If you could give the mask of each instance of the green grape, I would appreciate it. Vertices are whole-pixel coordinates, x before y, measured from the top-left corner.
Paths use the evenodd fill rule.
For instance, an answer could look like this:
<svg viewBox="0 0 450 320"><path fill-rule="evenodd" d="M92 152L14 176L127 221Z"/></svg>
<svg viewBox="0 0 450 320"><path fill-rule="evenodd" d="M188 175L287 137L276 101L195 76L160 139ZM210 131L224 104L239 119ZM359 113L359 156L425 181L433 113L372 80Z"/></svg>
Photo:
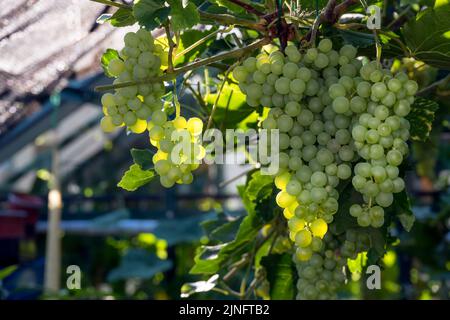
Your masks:
<svg viewBox="0 0 450 320"><path fill-rule="evenodd" d="M345 87L340 84L334 84L332 85L331 85L328 91L328 93L332 99L335 99L339 97L344 97L346 93Z"/></svg>
<svg viewBox="0 0 450 320"><path fill-rule="evenodd" d="M336 113L341 114L346 113L350 108L350 104L349 100L346 97L340 96L336 98L335 98L332 105L333 107L333 109Z"/></svg>
<svg viewBox="0 0 450 320"><path fill-rule="evenodd" d="M323 39L319 42L318 47L319 51L325 53L329 52L332 48L332 43L330 39Z"/></svg>
<svg viewBox="0 0 450 320"><path fill-rule="evenodd" d="M386 158L388 163L393 166L398 166L402 163L403 159L403 155L399 151L395 150L391 150L387 153Z"/></svg>
<svg viewBox="0 0 450 320"><path fill-rule="evenodd" d="M378 83L373 84L371 88L372 94L377 98L383 98L387 93L387 89L385 84L380 82L376 82Z"/></svg>

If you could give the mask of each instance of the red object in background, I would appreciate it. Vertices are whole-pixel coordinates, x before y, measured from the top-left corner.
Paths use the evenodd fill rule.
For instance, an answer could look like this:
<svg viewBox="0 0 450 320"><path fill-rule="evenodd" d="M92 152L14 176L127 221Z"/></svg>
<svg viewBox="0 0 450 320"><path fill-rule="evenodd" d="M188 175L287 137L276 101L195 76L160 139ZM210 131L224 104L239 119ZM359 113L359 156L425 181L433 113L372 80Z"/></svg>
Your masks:
<svg viewBox="0 0 450 320"><path fill-rule="evenodd" d="M43 200L39 197L31 195L20 193L10 193L8 196L7 208L11 210L15 210L24 211L27 213L27 224L34 224L37 222L40 210L41 210L44 204Z"/></svg>
<svg viewBox="0 0 450 320"><path fill-rule="evenodd" d="M40 211L44 205L44 201L39 197L22 193L10 193L8 196L8 200L6 206L7 209L12 212L16 211L20 213L25 213L25 217L22 222L20 222L24 224L25 235L29 237L33 237L35 233L35 226L39 216ZM20 223L18 221L9 223ZM0 230L0 238L2 234Z"/></svg>
<svg viewBox="0 0 450 320"><path fill-rule="evenodd" d="M27 213L23 211L15 210L7 210L3 211L0 211L0 239L19 239L25 237L26 233L26 227Z"/></svg>

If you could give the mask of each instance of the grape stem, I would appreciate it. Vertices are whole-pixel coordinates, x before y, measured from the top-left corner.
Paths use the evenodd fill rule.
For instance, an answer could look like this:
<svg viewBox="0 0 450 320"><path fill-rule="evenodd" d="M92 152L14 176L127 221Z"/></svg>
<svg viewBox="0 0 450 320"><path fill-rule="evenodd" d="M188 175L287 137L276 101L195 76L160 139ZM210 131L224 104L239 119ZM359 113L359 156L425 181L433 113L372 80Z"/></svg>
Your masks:
<svg viewBox="0 0 450 320"><path fill-rule="evenodd" d="M223 29L218 29L215 31L209 34L197 41L187 48L178 53L176 53L175 58L175 60L179 58L184 55L190 51L194 49L205 42L209 39L215 36L219 33L226 33L231 31L234 27L233 25L232 25L227 28Z"/></svg>
<svg viewBox="0 0 450 320"><path fill-rule="evenodd" d="M315 40L314 38L318 28L322 23L332 24L336 23L341 15L345 13L350 6L357 3L359 0L346 0L338 5L336 4L336 0L329 0L326 6L322 12L318 17L317 21L310 30L303 38L310 43Z"/></svg>
<svg viewBox="0 0 450 320"><path fill-rule="evenodd" d="M208 22L213 21L223 25L236 25L247 28L256 30L261 32L265 30L264 24L250 20L239 18L233 16L228 14L215 14L202 11L199 11L200 17L203 22Z"/></svg>
<svg viewBox="0 0 450 320"><path fill-rule="evenodd" d="M128 5L112 1L108 0L90 0L90 1L99 3L104 4L106 5L115 7L125 9L130 9L132 8Z"/></svg>
<svg viewBox="0 0 450 320"><path fill-rule="evenodd" d="M95 87L95 91L104 91L121 88L142 84L152 83L162 81L168 81L174 79L177 75L181 73L217 62L227 59L238 58L245 54L263 46L271 42L269 38L263 38L243 48L240 48L214 56L193 62L184 66L178 68L174 68L173 72L167 73L161 76L153 78L136 81L128 81L116 84L107 85L99 86Z"/></svg>
<svg viewBox="0 0 450 320"><path fill-rule="evenodd" d="M165 23L164 27L168 41L169 46L168 55L168 70L169 72L173 72L173 67L174 69L173 62L173 53L175 46L170 32L170 28L169 23Z"/></svg>
<svg viewBox="0 0 450 320"><path fill-rule="evenodd" d="M206 130L207 130L211 127L213 119L214 114L217 107L217 105L226 82L227 82L229 74L240 62L242 60L240 59L227 69L224 75L224 78L218 91L217 94L216 98L212 107L212 109L207 123Z"/></svg>

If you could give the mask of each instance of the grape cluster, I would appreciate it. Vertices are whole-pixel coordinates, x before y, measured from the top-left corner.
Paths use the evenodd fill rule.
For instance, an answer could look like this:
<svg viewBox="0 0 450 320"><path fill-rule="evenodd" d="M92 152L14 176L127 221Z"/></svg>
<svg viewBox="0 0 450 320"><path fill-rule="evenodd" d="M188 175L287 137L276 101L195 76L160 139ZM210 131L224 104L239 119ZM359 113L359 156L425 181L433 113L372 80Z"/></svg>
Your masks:
<svg viewBox="0 0 450 320"><path fill-rule="evenodd" d="M406 117L409 113L418 87L416 82L409 79L404 73L400 73L393 77L388 70L378 70L375 62L371 62L360 68L361 81L358 82L353 98L366 104L366 108L359 113L352 129L352 136L357 153L363 159L355 165L352 183L355 189L363 195L365 205L354 204L350 209L350 214L356 218L360 226L381 227L384 223L384 208L391 206L393 202L393 194L404 190L405 184L399 173L398 167L408 153L408 146L406 142L409 138L409 131L410 125Z"/></svg>
<svg viewBox="0 0 450 320"><path fill-rule="evenodd" d="M298 247L297 257L301 260L307 261L321 245L321 241L338 209L338 193L336 188L340 181L350 179L352 172L351 162L357 159L356 149L353 143L350 129L352 124L352 111L344 112L336 108L329 88L338 82L353 82L354 73L361 68L361 62L356 59L356 48L346 45L338 52L332 49L332 42L328 39L323 39L316 48L310 48L303 54L292 44L285 49L286 56L278 50L268 54L262 53L255 58L249 58L234 70L234 76L239 82L241 90L246 94L248 104L252 106L260 105L271 108L267 117L261 124L264 129L280 129L280 170L275 179L275 185L281 190L276 199L279 206L283 208L285 217L289 220L289 229L291 238Z"/></svg>
<svg viewBox="0 0 450 320"><path fill-rule="evenodd" d="M152 159L156 173L160 174L160 182L163 187L170 188L176 183L181 184L188 184L192 183L193 179L192 171L198 168L200 161L205 157L205 150L201 144L200 138L203 128L203 123L201 119L194 117L187 120L183 116L178 116L173 120L168 121L166 114L162 111L154 111L152 119L148 124L149 135L151 144L155 146L158 150L155 154Z"/></svg>
<svg viewBox="0 0 450 320"><path fill-rule="evenodd" d="M141 133L145 131L147 127L147 120L152 117L153 112L162 110L163 105L161 97L165 92L164 82L160 82L148 83L117 88L114 93L107 93L102 96L101 101L103 108L104 116L101 120L101 127L106 132L112 132L117 128L125 125L132 131L136 133ZM129 32L124 37L125 47L119 52L119 58L112 59L109 63L108 68L108 72L116 78L112 84L118 84L130 81L138 81L156 77L162 74L161 64L165 58L163 47L155 42L150 32L140 28L137 32Z"/></svg>
<svg viewBox="0 0 450 320"><path fill-rule="evenodd" d="M296 264L299 277L297 284L298 293L296 299L307 300L318 300L336 299L336 292L346 279L344 271L344 267L346 263L346 259L336 250L338 246L338 242L329 232L324 238L324 246L320 251L313 253L311 257L308 261L304 261L298 252L300 248L298 248L294 258Z"/></svg>
<svg viewBox="0 0 450 320"><path fill-rule="evenodd" d="M233 73L250 106L270 107L268 115L262 123L262 129L279 129L280 169L275 178L275 184L280 191L276 199L278 205L282 208L287 219L291 238L297 245L297 259L307 261L316 252L338 208L338 193L336 188L341 180L352 178L353 187L363 195L364 205L354 204L349 213L357 218L360 225L378 227L384 223L384 207L392 205L393 193L402 191L405 183L398 176L398 167L409 150L406 141L409 137L409 124L405 117L409 112L418 85L403 73L393 76L388 70L382 69L377 63L358 59L356 47L345 45L338 51L333 50L330 39L322 39L317 47L301 52L293 44L287 47L284 54L280 51L262 52L257 56L246 59Z"/></svg>

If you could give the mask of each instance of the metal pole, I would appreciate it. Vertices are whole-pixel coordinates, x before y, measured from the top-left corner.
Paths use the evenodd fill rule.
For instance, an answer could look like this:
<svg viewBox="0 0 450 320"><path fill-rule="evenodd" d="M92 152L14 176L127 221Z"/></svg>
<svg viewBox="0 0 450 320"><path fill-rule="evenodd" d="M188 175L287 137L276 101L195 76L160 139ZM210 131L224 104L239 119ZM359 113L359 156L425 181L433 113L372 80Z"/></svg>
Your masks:
<svg viewBox="0 0 450 320"><path fill-rule="evenodd" d="M46 243L45 276L44 274L44 286L46 294L54 294L58 292L60 288L61 266L61 231L60 226L61 216L62 200L59 182L59 159L58 140L56 126L56 118L57 109L59 105L59 100L55 105L55 109L53 113L54 118L52 122L52 129L50 141L52 150L52 175L49 183L48 206L48 225Z"/></svg>

